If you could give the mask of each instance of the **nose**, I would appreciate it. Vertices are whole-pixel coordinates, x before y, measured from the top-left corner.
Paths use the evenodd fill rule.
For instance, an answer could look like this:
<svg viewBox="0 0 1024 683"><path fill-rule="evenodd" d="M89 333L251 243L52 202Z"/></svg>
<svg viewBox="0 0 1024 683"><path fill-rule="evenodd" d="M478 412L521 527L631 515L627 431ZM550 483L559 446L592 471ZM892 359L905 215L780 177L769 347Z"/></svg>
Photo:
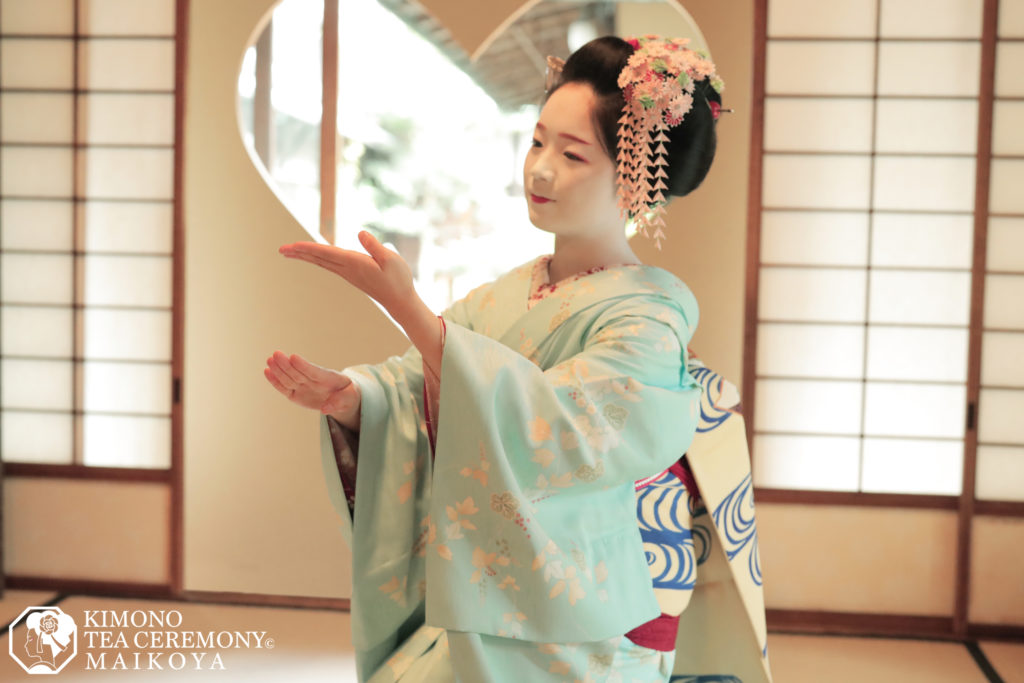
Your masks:
<svg viewBox="0 0 1024 683"><path fill-rule="evenodd" d="M530 166L529 175L535 180L545 182L552 182L554 174L546 154L540 153L534 160Z"/></svg>
<svg viewBox="0 0 1024 683"><path fill-rule="evenodd" d="M548 168L543 168L533 167L530 173L533 182L548 185L553 181L553 172Z"/></svg>

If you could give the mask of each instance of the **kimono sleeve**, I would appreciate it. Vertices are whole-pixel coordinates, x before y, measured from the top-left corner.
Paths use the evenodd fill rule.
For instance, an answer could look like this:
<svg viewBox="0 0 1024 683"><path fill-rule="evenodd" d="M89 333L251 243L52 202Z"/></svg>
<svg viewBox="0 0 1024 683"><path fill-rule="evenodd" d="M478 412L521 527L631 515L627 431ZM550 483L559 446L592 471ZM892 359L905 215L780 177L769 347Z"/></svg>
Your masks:
<svg viewBox="0 0 1024 683"><path fill-rule="evenodd" d="M353 435L336 423L332 425L325 416L321 416L321 461L330 500L343 521L342 533L351 546L356 495L354 491L360 452L376 453L389 448L412 452L421 448L421 440L426 436L424 420L425 408L423 401L424 368L421 353L411 346L401 357L392 357L380 364L354 366L343 370L360 389L362 405L359 433ZM486 293L490 284L480 286L466 297L453 303L443 314L444 318L469 329L473 328L469 303L472 297ZM339 438L339 432L345 432L345 438ZM360 441L360 435L367 435L367 439Z"/></svg>
<svg viewBox="0 0 1024 683"><path fill-rule="evenodd" d="M392 357L379 364L348 367L344 371L358 387L361 395L361 413L357 453L339 453L326 416L321 416L321 461L329 498L342 519L341 532L351 548L353 589L352 600L353 638L359 671L372 672L380 665L380 657L394 648L409 625L422 618L425 572L423 556L429 533L423 523L427 513L431 476L430 450L424 417L422 355L412 346L401 356ZM356 476L351 512L341 477L340 456L350 456L355 466L345 469L350 483L353 468ZM448 313L463 322L464 306Z"/></svg>
<svg viewBox="0 0 1024 683"><path fill-rule="evenodd" d="M427 622L442 627L508 636L507 614L516 619L516 638L576 642L618 636L659 614L636 520L634 481L662 472L683 455L695 432L701 390L686 371L686 347L697 315L674 300L653 295L628 297L605 304L602 310L579 312L575 321L584 338L579 351L544 370L499 342L449 324L442 365L441 402L430 519L437 522L436 552L428 552ZM481 601L464 599L470 585Z"/></svg>

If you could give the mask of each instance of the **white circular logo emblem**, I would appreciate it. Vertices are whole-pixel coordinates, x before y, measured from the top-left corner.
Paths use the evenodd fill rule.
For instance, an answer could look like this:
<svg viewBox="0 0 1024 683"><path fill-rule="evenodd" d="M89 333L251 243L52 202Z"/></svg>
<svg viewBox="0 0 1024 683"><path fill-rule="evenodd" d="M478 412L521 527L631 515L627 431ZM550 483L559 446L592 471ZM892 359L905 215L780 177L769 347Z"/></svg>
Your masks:
<svg viewBox="0 0 1024 683"><path fill-rule="evenodd" d="M57 674L77 655L77 627L73 618L55 606L33 606L25 609L11 624L9 631L9 654L28 674Z"/></svg>

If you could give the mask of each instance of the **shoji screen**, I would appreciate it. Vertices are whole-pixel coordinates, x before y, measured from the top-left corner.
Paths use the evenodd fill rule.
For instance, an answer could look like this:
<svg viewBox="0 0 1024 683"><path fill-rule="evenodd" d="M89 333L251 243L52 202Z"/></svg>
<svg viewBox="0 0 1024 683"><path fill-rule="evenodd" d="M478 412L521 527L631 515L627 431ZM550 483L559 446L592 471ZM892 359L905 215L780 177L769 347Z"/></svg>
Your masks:
<svg viewBox="0 0 1024 683"><path fill-rule="evenodd" d="M2 0L0 7L0 215L2 222L2 452L4 461L151 468L170 466L172 291L172 216L174 189L175 0Z"/></svg>
<svg viewBox="0 0 1024 683"><path fill-rule="evenodd" d="M992 150L990 208L983 338L977 482L976 492L978 499L1024 501L1024 387L1024 191L1024 69L1024 2L1004 0L1001 7L996 54L996 74Z"/></svg>
<svg viewBox="0 0 1024 683"><path fill-rule="evenodd" d="M760 487L958 495L961 487L965 416L982 0L847 0L839 4L805 0L769 0L768 18L754 447L756 482Z"/></svg>

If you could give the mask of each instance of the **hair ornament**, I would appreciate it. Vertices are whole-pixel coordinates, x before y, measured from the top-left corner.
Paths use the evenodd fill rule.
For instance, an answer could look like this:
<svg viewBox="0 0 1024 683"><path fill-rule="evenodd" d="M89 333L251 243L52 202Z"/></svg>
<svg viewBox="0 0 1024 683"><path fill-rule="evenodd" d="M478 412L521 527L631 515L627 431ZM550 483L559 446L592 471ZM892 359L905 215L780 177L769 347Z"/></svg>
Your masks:
<svg viewBox="0 0 1024 683"><path fill-rule="evenodd" d="M666 131L680 124L693 105L696 82L706 80L715 91L721 93L725 84L716 74L714 65L705 53L687 48L689 40L684 38L666 39L650 34L626 40L635 50L617 78L625 101L618 128L619 148L617 155L617 190L620 209L626 219L635 221L638 232L654 239L659 250L664 237L664 207L667 201L667 150L665 145L669 140ZM714 120L722 110L718 102L708 101Z"/></svg>
<svg viewBox="0 0 1024 683"><path fill-rule="evenodd" d="M565 60L550 55L546 57L546 69L544 89L545 93L550 93L560 78L565 64Z"/></svg>

